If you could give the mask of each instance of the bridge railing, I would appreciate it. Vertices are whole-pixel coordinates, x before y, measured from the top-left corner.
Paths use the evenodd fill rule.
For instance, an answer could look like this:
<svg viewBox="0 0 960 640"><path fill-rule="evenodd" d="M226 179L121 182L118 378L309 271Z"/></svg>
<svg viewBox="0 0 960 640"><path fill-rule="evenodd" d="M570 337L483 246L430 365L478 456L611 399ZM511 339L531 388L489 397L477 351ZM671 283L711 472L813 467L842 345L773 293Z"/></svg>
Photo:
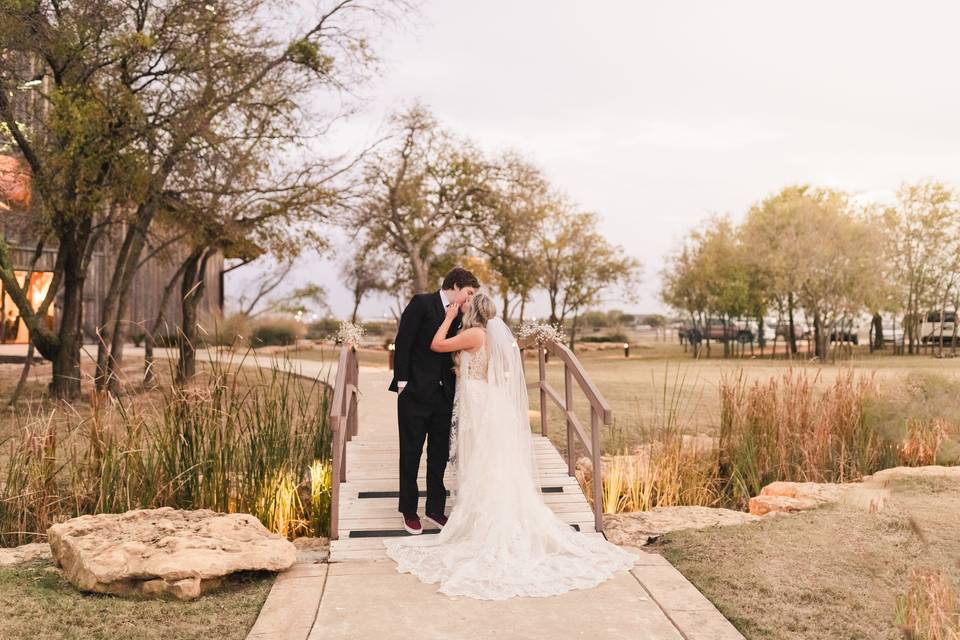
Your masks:
<svg viewBox="0 0 960 640"><path fill-rule="evenodd" d="M611 425L613 421L613 412L609 404L590 379L577 357L567 346L555 341L546 341L540 344L532 340L519 343L522 350L537 349L538 358L538 380L527 383L528 390L539 390L540 431L543 436L548 436L548 400L563 413L566 425L566 455L569 475L574 477L576 462L575 454L577 439L583 445L592 462L592 492L596 531L602 532L603 524L601 425ZM564 387L562 396L547 379L547 357L548 353L563 363L564 375ZM590 421L589 432L574 411L574 381L587 400L590 410Z"/></svg>
<svg viewBox="0 0 960 640"><path fill-rule="evenodd" d="M357 414L359 370L356 349L353 345L345 344L341 347L329 415L332 435L332 446L330 540L338 539L339 519L340 485L346 481L346 444L357 434L358 424Z"/></svg>

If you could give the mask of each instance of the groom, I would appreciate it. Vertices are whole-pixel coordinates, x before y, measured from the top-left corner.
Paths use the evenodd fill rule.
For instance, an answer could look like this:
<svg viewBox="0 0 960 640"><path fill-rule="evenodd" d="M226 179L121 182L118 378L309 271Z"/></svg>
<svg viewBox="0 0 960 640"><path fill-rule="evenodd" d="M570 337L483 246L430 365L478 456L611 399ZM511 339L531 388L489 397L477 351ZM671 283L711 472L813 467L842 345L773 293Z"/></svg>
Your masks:
<svg viewBox="0 0 960 640"><path fill-rule="evenodd" d="M447 274L439 291L414 295L402 313L395 342L394 377L389 389L398 393L399 451L399 510L403 517L404 530L415 536L423 532L417 510L419 491L417 477L424 441L427 440L427 496L425 514L427 520L442 528L448 520L444 514L446 494L443 478L449 455L449 442L455 386L455 379L451 354L432 352L430 345L451 304L461 305L471 299L479 287L479 281L471 271L457 267ZM459 315L451 327L448 337L455 335L462 320Z"/></svg>

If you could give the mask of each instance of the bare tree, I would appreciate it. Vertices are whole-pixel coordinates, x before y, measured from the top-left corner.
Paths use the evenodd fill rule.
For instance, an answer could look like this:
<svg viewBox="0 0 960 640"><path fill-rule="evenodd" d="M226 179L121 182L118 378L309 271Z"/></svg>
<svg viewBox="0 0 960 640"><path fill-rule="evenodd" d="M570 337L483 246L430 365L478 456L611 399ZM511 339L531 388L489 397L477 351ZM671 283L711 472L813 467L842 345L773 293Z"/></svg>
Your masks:
<svg viewBox="0 0 960 640"><path fill-rule="evenodd" d="M371 240L402 259L407 266L413 290L423 292L432 289L431 271L452 235L461 230L486 224L490 214L491 179L497 170L467 141L458 139L440 127L431 114L423 107L418 105L391 118L392 133L387 148L371 154L364 164L366 193L348 208L350 223L365 230Z"/></svg>

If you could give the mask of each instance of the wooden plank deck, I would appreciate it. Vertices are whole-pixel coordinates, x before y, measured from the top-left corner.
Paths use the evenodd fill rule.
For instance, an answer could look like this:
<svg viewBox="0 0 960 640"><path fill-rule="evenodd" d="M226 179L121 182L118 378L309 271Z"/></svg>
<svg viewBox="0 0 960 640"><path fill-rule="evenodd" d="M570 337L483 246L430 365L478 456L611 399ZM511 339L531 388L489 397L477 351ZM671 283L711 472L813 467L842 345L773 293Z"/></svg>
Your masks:
<svg viewBox="0 0 960 640"><path fill-rule="evenodd" d="M387 537L407 534L403 531L401 517L397 509L397 492L399 484L398 444L395 396L385 391L384 376L365 371L360 374L361 395L358 434L347 446L347 481L341 485L338 540L331 542L331 562L358 560L373 560L386 558L382 541ZM548 438L536 435L534 439L534 449L537 460L540 486L546 503L561 519L587 533L595 533L593 512L576 479L568 475L566 463ZM447 501L447 513L456 507L455 491L457 484L455 472L449 466L444 481L452 496ZM424 476L426 457L424 453L419 472L420 499L418 512L423 516L425 483ZM436 527L423 521L426 536L436 532Z"/></svg>

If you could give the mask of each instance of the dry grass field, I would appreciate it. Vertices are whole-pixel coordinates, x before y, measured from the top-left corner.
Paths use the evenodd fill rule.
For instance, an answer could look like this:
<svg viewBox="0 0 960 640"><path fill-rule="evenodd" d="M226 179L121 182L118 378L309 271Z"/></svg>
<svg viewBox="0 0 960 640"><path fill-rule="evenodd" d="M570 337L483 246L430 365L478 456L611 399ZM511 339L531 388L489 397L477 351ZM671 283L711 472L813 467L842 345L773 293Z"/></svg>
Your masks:
<svg viewBox="0 0 960 640"><path fill-rule="evenodd" d="M956 594L960 586L960 535L960 484L955 482L910 480L894 484L888 506L878 514L839 505L794 515L770 518L748 525L676 532L663 536L655 547L695 584L749 640L789 640L830 639L857 640L897 640L904 637L897 618L898 601L909 589L912 570L940 570Z"/></svg>
<svg viewBox="0 0 960 640"><path fill-rule="evenodd" d="M673 420L685 433L715 436L720 428L720 382L742 376L747 383L763 381L791 370L802 371L821 388L830 387L841 373L852 370L873 380L882 396L898 396L911 378L920 377L960 382L960 358L937 358L929 354L909 356L891 355L889 351L870 354L861 346L850 356L823 363L801 357L791 360L754 357L721 358L723 348L715 344L712 357L695 359L676 342L660 342L647 337L639 337L631 343L630 357L626 359L621 345L580 344L576 355L614 411L614 425L603 430L603 448L607 454L632 449L667 420ZM564 422L561 412L551 407L548 411L548 428L551 439L562 449L566 447ZM359 351L360 366L388 367L388 352L380 348L364 348ZM338 349L328 346L324 348L289 352L289 357L335 362ZM559 392L563 392L563 365L555 360L548 363L548 380ZM575 384L575 410L585 424L589 424L589 408ZM955 403L957 407L943 407L960 416L960 395L942 394L935 401L942 403ZM527 376L530 381L537 375L535 353L527 352ZM531 409L538 410L538 397L531 395Z"/></svg>

